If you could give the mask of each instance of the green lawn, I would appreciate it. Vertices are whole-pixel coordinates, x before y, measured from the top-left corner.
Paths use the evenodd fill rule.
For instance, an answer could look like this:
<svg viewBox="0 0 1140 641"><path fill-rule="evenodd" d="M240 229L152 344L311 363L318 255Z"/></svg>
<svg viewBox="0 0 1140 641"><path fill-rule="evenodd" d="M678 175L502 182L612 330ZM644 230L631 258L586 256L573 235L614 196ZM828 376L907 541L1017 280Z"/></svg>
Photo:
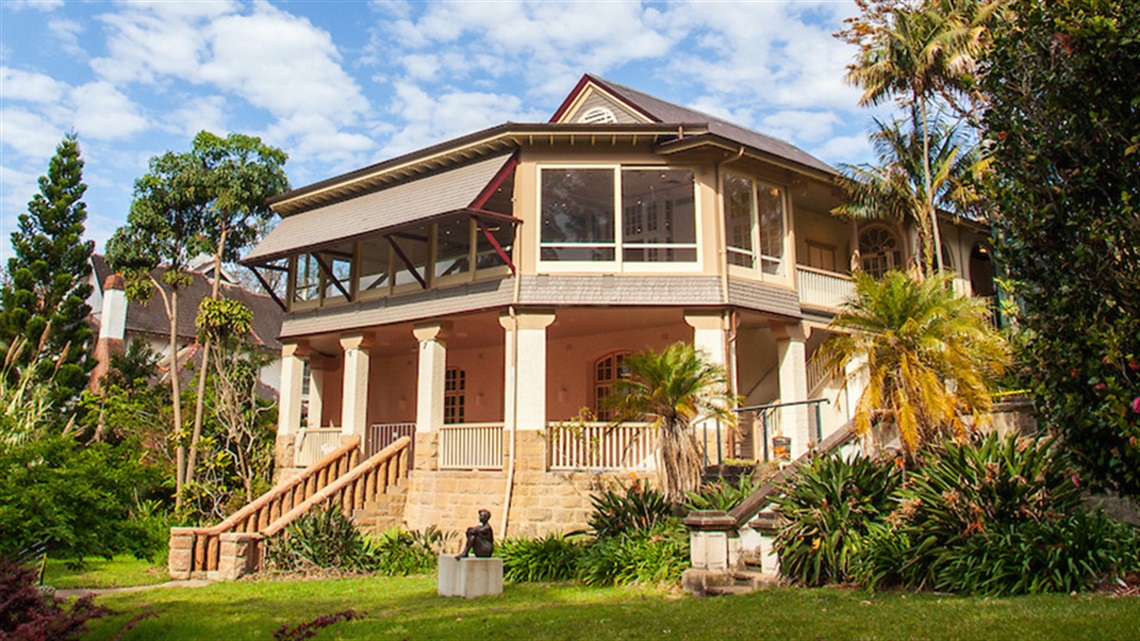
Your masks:
<svg viewBox="0 0 1140 641"><path fill-rule="evenodd" d="M95 589L151 585L166 582L169 578L166 568L156 566L149 562L128 556L118 556L111 560L96 558L86 559L81 569L75 570L68 568L66 562L49 558L45 569L44 584L60 589L85 588Z"/></svg>
<svg viewBox="0 0 1140 641"><path fill-rule="evenodd" d="M271 639L275 629L352 608L367 616L363 620L339 623L320 632L318 639L663 639L724 639L747 638L798 639L1033 639L1074 641L1082 639L1135 639L1140 623L1140 598L1116 598L1099 595L1054 595L998 599L941 597L933 595L869 594L863 591L774 589L743 596L703 599L653 589L599 589L562 585L508 585L502 596L471 600L437 597L434 577L361 578L287 582L247 581L214 584L203 588L168 588L100 596L97 602L118 612L114 616L92 622L90 639L107 639L131 617L146 611L157 613L124 635L124 639Z"/></svg>

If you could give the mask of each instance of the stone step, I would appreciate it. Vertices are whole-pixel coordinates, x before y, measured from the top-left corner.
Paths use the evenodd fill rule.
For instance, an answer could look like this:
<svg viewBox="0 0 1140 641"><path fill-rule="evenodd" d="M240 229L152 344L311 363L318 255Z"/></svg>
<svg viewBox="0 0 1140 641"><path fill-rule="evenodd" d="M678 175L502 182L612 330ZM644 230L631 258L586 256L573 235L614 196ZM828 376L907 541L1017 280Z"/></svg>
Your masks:
<svg viewBox="0 0 1140 641"><path fill-rule="evenodd" d="M733 584L735 585L715 586L709 586L705 593L710 596L719 596L745 594L751 593L756 590L752 586Z"/></svg>

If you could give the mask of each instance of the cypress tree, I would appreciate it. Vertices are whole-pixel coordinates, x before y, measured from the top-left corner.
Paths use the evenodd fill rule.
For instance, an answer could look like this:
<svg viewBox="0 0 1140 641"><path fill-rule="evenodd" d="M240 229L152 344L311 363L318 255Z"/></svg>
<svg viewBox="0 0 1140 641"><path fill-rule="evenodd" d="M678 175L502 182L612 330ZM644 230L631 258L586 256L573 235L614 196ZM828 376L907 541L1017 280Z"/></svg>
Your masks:
<svg viewBox="0 0 1140 641"><path fill-rule="evenodd" d="M87 302L92 290L89 280L94 242L82 240L87 213L82 197L86 189L82 179L83 162L75 133L64 136L50 162L47 174L39 178L39 191L28 204L28 212L19 216L17 230L10 235L14 253L7 266L10 281L0 292L0 357L4 357L19 338L28 341L17 360L21 365L32 365L40 381L53 380L55 388L53 395L58 404L70 400L86 386L94 361L91 354L93 331L86 320L91 311Z"/></svg>

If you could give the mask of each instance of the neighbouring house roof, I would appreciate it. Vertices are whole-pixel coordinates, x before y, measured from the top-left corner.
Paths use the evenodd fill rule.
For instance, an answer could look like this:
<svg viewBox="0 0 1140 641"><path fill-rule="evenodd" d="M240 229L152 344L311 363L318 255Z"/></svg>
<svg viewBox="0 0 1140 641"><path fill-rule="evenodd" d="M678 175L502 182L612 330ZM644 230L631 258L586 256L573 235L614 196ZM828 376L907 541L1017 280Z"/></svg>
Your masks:
<svg viewBox="0 0 1140 641"><path fill-rule="evenodd" d="M517 222L514 217L471 209L485 189L509 161L509 153L482 160L360 196L284 217L281 221L243 261L247 264L269 261L309 248L314 248L377 233L388 232L412 225L422 225L456 215L471 214Z"/></svg>
<svg viewBox="0 0 1140 641"><path fill-rule="evenodd" d="M222 281L222 290L226 298L238 300L250 308L253 313L252 340L268 350L280 351L281 345L278 339L284 312L269 296L252 292L238 285L232 285ZM161 296L156 292L146 304L128 301L125 331L129 340L131 333L157 335L163 337L169 337L170 326ZM181 343L192 341L196 338L195 317L200 300L211 295L211 282L200 272L193 271L191 284L179 290L179 315L177 331ZM93 269L100 292L106 279L112 272L103 255L93 254L92 259ZM154 270L153 276L169 294L169 286L162 283L160 276L162 270Z"/></svg>

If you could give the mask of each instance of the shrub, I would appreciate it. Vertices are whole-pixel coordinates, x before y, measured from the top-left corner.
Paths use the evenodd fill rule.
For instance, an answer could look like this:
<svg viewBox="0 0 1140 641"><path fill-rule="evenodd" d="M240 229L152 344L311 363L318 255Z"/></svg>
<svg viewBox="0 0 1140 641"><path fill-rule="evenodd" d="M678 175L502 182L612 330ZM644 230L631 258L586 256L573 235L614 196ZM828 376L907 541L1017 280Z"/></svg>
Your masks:
<svg viewBox="0 0 1140 641"><path fill-rule="evenodd" d="M780 558L781 574L797 583L812 586L843 582L850 579L850 565L871 525L885 516L894 506L891 496L900 483L900 468L892 462L859 456L843 458L836 454L814 457L807 463L799 467L784 486L782 494L774 501L785 523L776 536L774 547Z"/></svg>
<svg viewBox="0 0 1140 641"><path fill-rule="evenodd" d="M962 593L996 595L1077 590L1090 584L1107 571L1136 569L1138 535L1131 527L1111 521L1101 514L1079 513L1079 490L1070 471L1057 459L1051 439L1038 441L989 435L972 444L947 443L931 452L897 493L898 506L881 528L866 539L864 552L853 570L858 581L870 588L898 585Z"/></svg>
<svg viewBox="0 0 1140 641"><path fill-rule="evenodd" d="M364 542L350 519L342 514L339 505L334 504L312 510L289 525L280 536L267 542L267 558L276 569L288 571L303 571L315 569L354 569L360 567L364 557Z"/></svg>
<svg viewBox="0 0 1140 641"><path fill-rule="evenodd" d="M409 531L394 527L387 530L377 538L365 537L361 562L362 567L388 576L401 576L429 572L435 568L437 556L450 536L431 526L424 531Z"/></svg>
<svg viewBox="0 0 1140 641"><path fill-rule="evenodd" d="M80 560L88 556L110 557L117 553L128 553L147 560L167 546L168 533L161 503L156 502L163 493L160 470L140 463L140 448L131 442L115 446L104 443L81 446L69 437L49 437L0 452L0 555L11 554L34 541L47 540L53 557Z"/></svg>
<svg viewBox="0 0 1140 641"><path fill-rule="evenodd" d="M672 506L661 492L653 488L643 481L637 481L626 488L608 488L591 497L592 512L589 521L589 526L599 539L626 534L649 531L662 524L675 521Z"/></svg>
<svg viewBox="0 0 1140 641"><path fill-rule="evenodd" d="M599 539L585 548L580 563L579 576L584 583L597 586L622 585L637 583L665 585L679 583L682 572L689 567L689 536L681 529L672 524L664 524L655 529Z"/></svg>
<svg viewBox="0 0 1140 641"><path fill-rule="evenodd" d="M37 586L37 571L0 556L0 606L0 637L14 641L53 639L62 640L76 638L86 632L86 621L105 615L105 610L93 604L93 597L89 595L79 599L66 611L57 604L53 598L42 595Z"/></svg>
<svg viewBox="0 0 1140 641"><path fill-rule="evenodd" d="M761 486L763 482L758 475L750 474L742 474L734 484L722 477L713 482L704 484L698 492L688 492L687 510L715 510L727 512L733 509Z"/></svg>
<svg viewBox="0 0 1140 641"><path fill-rule="evenodd" d="M513 582L532 582L565 581L573 579L577 574L579 561L583 552L583 546L574 535L563 535L551 533L543 537L534 539L510 539L503 542L498 546L497 555L503 557L504 569L504 578Z"/></svg>

